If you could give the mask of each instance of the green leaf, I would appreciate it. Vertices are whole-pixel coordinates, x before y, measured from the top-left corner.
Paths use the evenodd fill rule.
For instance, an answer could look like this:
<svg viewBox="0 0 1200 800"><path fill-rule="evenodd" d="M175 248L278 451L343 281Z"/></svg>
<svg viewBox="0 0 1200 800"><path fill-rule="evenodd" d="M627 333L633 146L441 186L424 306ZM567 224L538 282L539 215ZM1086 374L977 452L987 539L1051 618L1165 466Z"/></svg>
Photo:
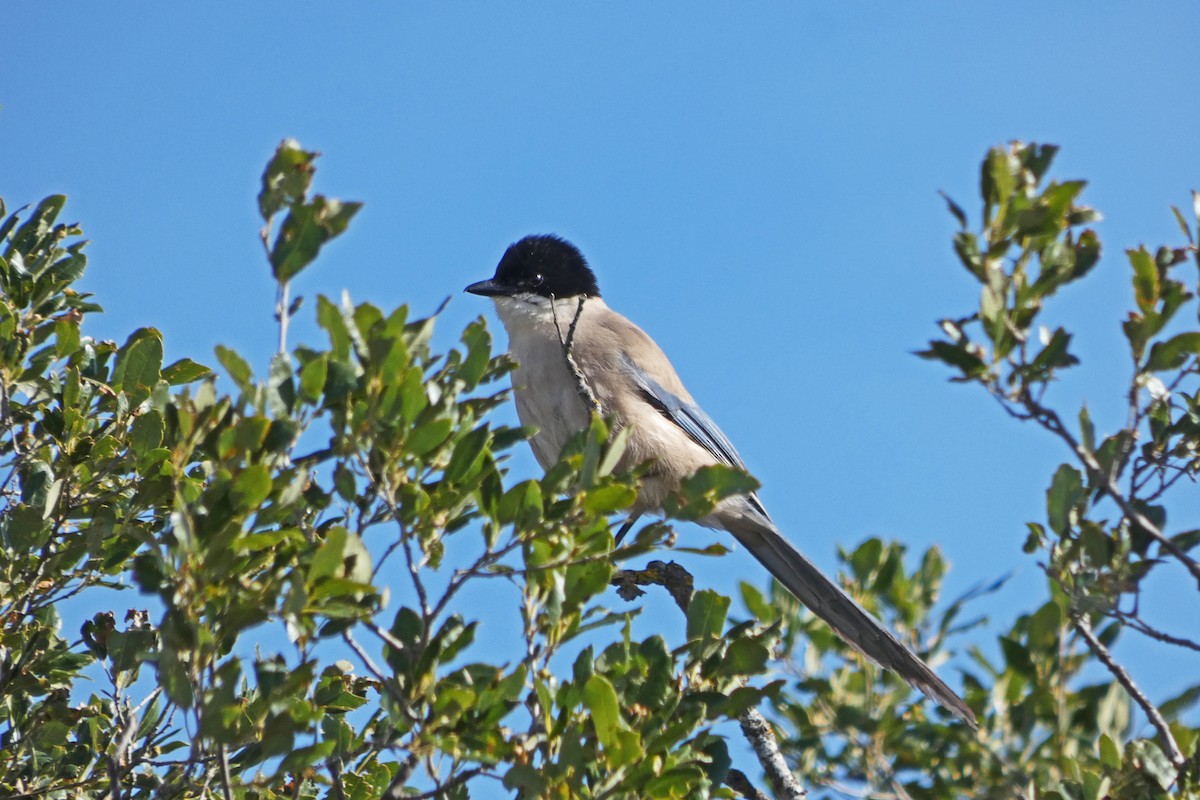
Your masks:
<svg viewBox="0 0 1200 800"><path fill-rule="evenodd" d="M50 488L54 480L53 471L48 463L38 460L28 461L20 467L18 473L21 491L21 499L23 503L40 509L44 508Z"/></svg>
<svg viewBox="0 0 1200 800"><path fill-rule="evenodd" d="M338 306L323 295L319 295L317 301L317 319L320 326L329 336L334 358L338 360L345 360L350 358L352 351L352 339L346 320Z"/></svg>
<svg viewBox="0 0 1200 800"><path fill-rule="evenodd" d="M1200 683L1190 687L1174 697L1164 702L1159 706L1159 710L1167 720L1176 720L1180 715L1200 702Z"/></svg>
<svg viewBox="0 0 1200 800"><path fill-rule="evenodd" d="M1095 428L1090 416L1086 403L1084 403L1081 408L1079 415L1080 433L1081 444L1088 453L1095 453Z"/></svg>
<svg viewBox="0 0 1200 800"><path fill-rule="evenodd" d="M1081 472L1063 463L1056 471L1050 487L1047 492L1047 507L1048 521L1051 529L1061 536L1066 535L1070 527L1070 512L1085 498Z"/></svg>
<svg viewBox="0 0 1200 800"><path fill-rule="evenodd" d="M1177 335L1164 342L1157 342L1152 346L1147 360L1146 369L1150 371L1160 371L1178 369L1190 358L1200 353L1200 332L1185 332Z"/></svg>
<svg viewBox="0 0 1200 800"><path fill-rule="evenodd" d="M740 639L733 642L729 647L725 657L721 664L721 668L724 673L732 675L756 675L764 673L771 656L769 648L762 642L756 639Z"/></svg>
<svg viewBox="0 0 1200 800"><path fill-rule="evenodd" d="M1169 760L1155 742L1149 740L1141 739L1129 743L1127 750L1130 760L1141 763L1141 771L1156 782L1163 791L1168 790L1178 778L1178 774Z"/></svg>
<svg viewBox="0 0 1200 800"><path fill-rule="evenodd" d="M405 442L407 452L418 457L428 454L447 440L453 427L453 421L448 419L435 419L417 428L410 433Z"/></svg>
<svg viewBox="0 0 1200 800"><path fill-rule="evenodd" d="M164 422L161 414L157 410L153 410L135 417L131 427L131 446L135 454L142 456L152 450L161 446L163 440Z"/></svg>
<svg viewBox="0 0 1200 800"><path fill-rule="evenodd" d="M327 531L325 537L313 558L308 571L307 578L309 585L314 584L318 578L336 576L342 570L343 560L346 554L348 540L351 535L348 530L340 526L334 526Z"/></svg>
<svg viewBox="0 0 1200 800"><path fill-rule="evenodd" d="M623 727L623 721L620 715L619 703L615 689L608 679L601 675L593 674L586 682L583 689L583 702L589 713L599 741L606 748L615 746L618 741L617 734Z"/></svg>
<svg viewBox="0 0 1200 800"><path fill-rule="evenodd" d="M978 245L975 234L964 230L956 234L953 239L954 249L964 267L980 281L986 280L986 266Z"/></svg>
<svg viewBox="0 0 1200 800"><path fill-rule="evenodd" d="M1101 733L1098 745L1100 762L1106 767L1113 770L1119 770L1122 762L1121 751L1119 747L1109 735Z"/></svg>
<svg viewBox="0 0 1200 800"><path fill-rule="evenodd" d="M686 520L697 520L707 516L720 501L733 496L752 493L760 487L758 481L741 470L721 464L715 464L701 468L681 482L679 498L668 498L667 511L670 516Z"/></svg>
<svg viewBox="0 0 1200 800"><path fill-rule="evenodd" d="M235 351L222 345L217 345L214 349L216 357L229 375L243 392L249 392L252 388L252 371L248 363Z"/></svg>
<svg viewBox="0 0 1200 800"><path fill-rule="evenodd" d="M1137 304L1144 313L1152 311L1160 296L1160 281L1158 269L1152 256L1144 246L1135 250L1131 249L1126 251L1133 270L1133 285Z"/></svg>
<svg viewBox="0 0 1200 800"><path fill-rule="evenodd" d="M1089 229L1082 232L1074 246L1075 251L1074 264L1070 277L1073 280L1083 277L1098 263L1101 253L1101 244L1095 232Z"/></svg>
<svg viewBox="0 0 1200 800"><path fill-rule="evenodd" d="M982 196L989 209L1005 204L1013 192L1016 185L1016 163L1004 148L994 147L988 153L981 168L981 186ZM986 222L991 222L990 213Z"/></svg>
<svg viewBox="0 0 1200 800"><path fill-rule="evenodd" d="M302 201L311 183L314 171L313 162L320 154L315 151L305 151L295 139L285 139L279 146L263 172L261 189L258 198L260 213L265 222L285 206Z"/></svg>
<svg viewBox="0 0 1200 800"><path fill-rule="evenodd" d="M1038 181L1045 175L1060 147L1053 144L1043 144L1031 143L1019 150L1024 165L1034 176Z"/></svg>
<svg viewBox="0 0 1200 800"><path fill-rule="evenodd" d="M160 381L163 355L161 334L154 328L143 328L134 332L118 352L113 375L113 386L124 392L128 397L131 406L136 406L148 398L152 389Z"/></svg>
<svg viewBox="0 0 1200 800"><path fill-rule="evenodd" d="M79 322L66 319L60 319L55 322L56 346L56 357L65 358L78 350L80 346Z"/></svg>
<svg viewBox="0 0 1200 800"><path fill-rule="evenodd" d="M987 374L987 367L983 360L975 353L969 350L966 340L954 343L937 340L931 340L929 350L914 352L916 356L929 360L938 360L948 365L960 369L965 378L973 378Z"/></svg>
<svg viewBox="0 0 1200 800"><path fill-rule="evenodd" d="M268 404L273 415L280 418L286 417L290 415L295 403L295 386L293 380L293 371L290 357L284 353L277 353L272 357L269 367L267 382L267 394Z"/></svg>
<svg viewBox="0 0 1200 800"><path fill-rule="evenodd" d="M354 215L361 209L362 203L344 202L318 195L309 203L292 206L281 227L270 254L273 275L281 283L289 281L315 259L322 246L345 231Z"/></svg>
<svg viewBox="0 0 1200 800"><path fill-rule="evenodd" d="M254 464L245 468L234 480L231 486L231 497L236 506L243 512L248 512L257 509L269 495L272 487L272 482L270 471L266 465L260 464Z"/></svg>
<svg viewBox="0 0 1200 800"><path fill-rule="evenodd" d="M490 432L486 423L464 434L455 445L448 465L444 474L446 480L452 483L458 482L474 474L482 462L484 452L490 438Z"/></svg>
<svg viewBox="0 0 1200 800"><path fill-rule="evenodd" d="M518 790L518 797L543 797L547 788L546 778L543 774L541 768L526 764L517 764L505 773L502 782L504 787L509 790Z"/></svg>
<svg viewBox="0 0 1200 800"><path fill-rule="evenodd" d="M172 386L190 383L212 374L212 369L187 358L183 358L162 369L162 379Z"/></svg>
<svg viewBox="0 0 1200 800"><path fill-rule="evenodd" d="M702 748L709 761L704 767L709 779L718 785L722 784L726 779L733 762L728 750L727 744L723 738L714 738Z"/></svg>
<svg viewBox="0 0 1200 800"><path fill-rule="evenodd" d="M695 592L688 609L687 620L687 636L690 641L704 641L719 638L722 633L730 604L730 598L708 589Z"/></svg>
<svg viewBox="0 0 1200 800"><path fill-rule="evenodd" d="M1049 341L1030 364L1030 370L1036 376L1050 373L1055 369L1071 366L1079 363L1077 358L1068 352L1071 336L1062 328L1057 328L1051 336Z"/></svg>
<svg viewBox="0 0 1200 800"><path fill-rule="evenodd" d="M612 484L587 491L584 496L584 507L591 516L604 516L630 507L637 500L637 492L633 487L617 484Z"/></svg>
<svg viewBox="0 0 1200 800"><path fill-rule="evenodd" d="M1027 640L1030 649L1039 652L1054 652L1054 648L1058 640L1063 621L1062 610L1058 604L1052 600L1046 603L1029 618L1029 630Z"/></svg>
<svg viewBox="0 0 1200 800"><path fill-rule="evenodd" d="M959 223L960 227L965 229L968 223L966 214L958 204L943 191L939 191L939 194L946 203L949 211Z"/></svg>
<svg viewBox="0 0 1200 800"><path fill-rule="evenodd" d="M327 354L323 354L305 364L300 371L300 394L303 399L315 403L320 401L325 386L329 363Z"/></svg>
<svg viewBox="0 0 1200 800"><path fill-rule="evenodd" d="M1030 656L1030 652L1024 645L1008 636L1003 636L999 640L1008 667L1018 674L1031 680L1036 677L1036 669Z"/></svg>
<svg viewBox="0 0 1200 800"><path fill-rule="evenodd" d="M335 468L333 476L335 489L340 497L345 501L351 503L356 501L358 497L356 478L352 470L346 466L344 462L339 462Z"/></svg>
<svg viewBox="0 0 1200 800"><path fill-rule="evenodd" d="M491 337L481 317L465 329L461 340L467 347L467 356L458 368L457 375L464 383L467 391L473 390L478 384L487 370L491 354Z"/></svg>
<svg viewBox="0 0 1200 800"><path fill-rule="evenodd" d="M1200 529L1195 529L1171 536L1171 541L1181 550L1186 552L1200 545Z"/></svg>
<svg viewBox="0 0 1200 800"><path fill-rule="evenodd" d="M318 742L314 744L300 747L293 750L284 757L279 766L276 774L281 775L298 772L302 769L328 758L333 752L338 742L330 739Z"/></svg>

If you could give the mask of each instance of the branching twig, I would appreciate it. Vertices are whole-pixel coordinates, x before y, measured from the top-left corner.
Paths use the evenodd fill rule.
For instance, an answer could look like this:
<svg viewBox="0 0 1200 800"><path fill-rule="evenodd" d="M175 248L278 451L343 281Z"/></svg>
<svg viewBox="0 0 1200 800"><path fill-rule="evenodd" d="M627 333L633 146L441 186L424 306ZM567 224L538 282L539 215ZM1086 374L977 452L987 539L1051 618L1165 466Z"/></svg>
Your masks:
<svg viewBox="0 0 1200 800"><path fill-rule="evenodd" d="M367 670L380 685L381 689L389 695L396 704L398 708L411 723L418 723L419 719L412 710L407 699L399 692L394 684L374 662L348 630L342 633L343 639L350 648L356 654ZM386 640L396 641L388 633Z"/></svg>
<svg viewBox="0 0 1200 800"><path fill-rule="evenodd" d="M1126 518L1179 560L1198 582L1200 582L1200 565L1172 541L1148 518L1134 507L1123 493L1110 473L1102 468L1091 451L1082 445L1066 427L1056 412L1043 406L1026 393L1020 400L1033 419L1065 442L1072 450L1088 470L1097 476L1104 490L1120 509Z"/></svg>
<svg viewBox="0 0 1200 800"><path fill-rule="evenodd" d="M806 792L790 771L767 721L756 709L750 708L738 717L741 727L777 795L786 800L795 800L806 797ZM645 570L620 570L614 573L611 583L618 587L618 593L629 601L643 592L636 587L651 584L660 585L667 589L686 616L693 592L693 579L686 569L674 562L651 561ZM739 776L744 782L736 786L732 783L726 784L748 797L755 798L763 796L749 784L743 773L731 771L732 780L737 781Z"/></svg>
<svg viewBox="0 0 1200 800"><path fill-rule="evenodd" d="M1090 622L1085 615L1079 615L1074 618L1075 627L1093 652L1142 710L1156 730L1169 759L1177 769L1182 769L1187 762L1175 740L1166 721L1158 710L1143 693L1123 667L1115 661L1110 652L1094 634Z"/></svg>
<svg viewBox="0 0 1200 800"><path fill-rule="evenodd" d="M1200 651L1200 644L1192 640L1174 636L1152 627L1133 614L1115 609L1109 614L1134 630L1150 638L1166 643Z"/></svg>

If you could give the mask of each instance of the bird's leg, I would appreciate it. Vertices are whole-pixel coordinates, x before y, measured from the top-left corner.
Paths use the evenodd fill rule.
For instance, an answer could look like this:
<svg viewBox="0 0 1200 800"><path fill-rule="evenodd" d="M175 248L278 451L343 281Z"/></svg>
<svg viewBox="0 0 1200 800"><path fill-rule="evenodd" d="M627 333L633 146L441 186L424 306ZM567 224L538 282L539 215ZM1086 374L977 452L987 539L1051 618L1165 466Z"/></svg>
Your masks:
<svg viewBox="0 0 1200 800"><path fill-rule="evenodd" d="M633 514L627 519L618 532L615 538L614 547L619 546L624 538L629 532L635 524L639 518L641 514Z"/></svg>

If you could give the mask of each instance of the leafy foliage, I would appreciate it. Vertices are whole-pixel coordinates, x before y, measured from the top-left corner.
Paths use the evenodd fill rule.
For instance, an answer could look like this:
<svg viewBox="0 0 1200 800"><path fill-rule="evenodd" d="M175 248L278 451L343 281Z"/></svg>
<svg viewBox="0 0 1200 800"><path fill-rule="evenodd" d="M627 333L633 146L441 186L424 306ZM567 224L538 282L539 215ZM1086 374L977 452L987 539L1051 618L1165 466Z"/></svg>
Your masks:
<svg viewBox="0 0 1200 800"><path fill-rule="evenodd" d="M978 384L995 398L1008 414L1041 427L1064 443L1072 459L1057 469L1046 493L1046 522L1030 522L1026 552L1041 552L1051 591L1049 601L1001 640L1007 671L989 670L1007 694L990 699L992 729L1015 741L1036 735L1057 717L1070 725L1047 728L1054 748L1040 764L1028 747L1008 755L1045 795L1069 798L1197 796L1197 728L1184 723L1182 714L1200 698L1200 684L1155 705L1108 650L1111 643L1127 629L1188 651L1200 648L1180 619L1180 630L1164 631L1149 625L1138 612L1140 595L1165 568L1181 567L1200 582L1200 569L1190 553L1200 541L1193 530L1170 532L1165 498L1183 477L1195 478L1200 435L1196 413L1200 390L1200 331L1184 329L1179 313L1195 296L1177 272L1184 263L1200 264L1192 228L1178 208L1174 213L1187 242L1186 246L1129 249L1134 306L1123 324L1133 376L1119 401L1128 423L1108 436L1099 437L1086 406L1066 418L1044 401L1057 373L1077 365L1068 331L1037 326L1047 303L1058 291L1087 274L1100 259L1100 241L1092 229L1077 230L1100 217L1094 210L1077 203L1084 181L1044 182L1057 147L1018 143L989 151L981 171L982 231L973 233L960 206L947 201L961 228L953 241L959 261L981 284L980 308L968 317L941 321L944 336L918 355L945 363L958 373L955 380ZM1110 683L1066 690L1087 657L1097 660L1113 677ZM1155 738L1130 737L1131 700L1150 723ZM1200 201L1193 212L1200 225Z"/></svg>
<svg viewBox="0 0 1200 800"><path fill-rule="evenodd" d="M0 580L0 793L10 796L219 797L398 797L424 792L460 798L480 779L532 796L641 795L689 798L719 787L731 762L724 739L712 729L765 696L745 682L763 671L774 633L760 624L726 629L727 602L706 593L693 606L702 623L693 642L673 649L659 636L635 642L628 623L634 611L609 612L599 602L614 572L608 515L628 507L636 496L636 475L613 475L621 444L598 418L542 480L508 481L501 459L525 434L487 421L506 393L491 387L512 368L506 356L495 357L482 319L466 327L459 347L441 355L430 349L435 320L318 297L315 315L328 344L279 353L261 378L237 352L219 345L215 355L235 393L223 393L212 369L187 359L164 366L161 334L138 329L121 346L82 335L84 317L100 308L70 287L86 264L77 226L57 223L64 198L54 197L4 224L2 333L3 455ZM269 263L283 287L346 227L358 205L309 195L316 155L288 140L266 167L260 201ZM493 622L459 601L465 586L493 585L520 614L520 645L499 657L475 644L480 627ZM86 621L76 643L62 636L57 604L97 587L140 589L151 608L122 619L102 610ZM736 490L706 484L678 502L681 514ZM647 526L618 558L646 552L668 535L658 524ZM106 689L84 697L84 680L98 672ZM587 639L601 629L611 633L598 651ZM293 306L280 313L282 342ZM566 657L568 677L554 669Z"/></svg>
<svg viewBox="0 0 1200 800"><path fill-rule="evenodd" d="M1045 183L1055 148L1020 144L991 151L982 165L982 229L969 232L967 214L955 203L957 257L980 285L979 310L950 321L922 355L951 366L958 381L981 385L1009 412L1057 435L1072 455L1050 480L1044 522L1030 522L1028 549L1043 558L1049 592L987 648L971 603L1000 586L1000 580L938 607L946 565L936 548L908 566L903 546L872 539L843 554L847 590L936 666L955 641L970 634L969 658L956 663L982 730L974 734L853 653L781 589L741 588L749 619L738 620L730 599L686 581L669 586L682 611L683 641L633 635L635 584L677 572L658 561L639 571L617 568L674 540L668 524L652 522L616 551L608 519L633 505L640 469L616 475L624 440L597 417L540 479L512 480L504 458L527 434L492 421L511 362L496 355L482 318L445 354L432 347L435 319L317 296L313 311L325 342L288 348L292 281L347 229L360 205L311 194L317 154L285 140L266 167L259 199L265 257L278 283L279 350L261 375L233 349L217 346L214 369L187 358L166 365L160 332L137 329L120 345L87 337L84 319L101 308L73 288L87 264L79 226L59 222L65 199L56 195L0 224L0 794L13 797L462 798L481 791L527 798L764 796L746 779L729 725L767 705L791 765L816 793L930 800L965 796L1096 800L1196 796L1197 729L1186 721L1200 687L1153 705L1107 649L1127 629L1194 649L1185 632L1153 630L1137 613L1137 597L1167 563L1195 573L1196 531L1168 528L1165 496L1197 467L1199 331L1185 329L1178 313L1193 297L1177 270L1195 251L1190 224L1176 211L1189 246L1130 251L1135 307L1124 324L1135 374L1127 396L1129 426L1101 439L1084 408L1072 430L1044 400L1054 376L1077 364L1068 330L1036 328L1052 296L1096 267L1101 250L1077 181ZM757 486L738 471L708 469L691 478L668 506L674 519L700 519L722 498ZM106 609L103 590L137 590L147 607L122 615ZM95 599L76 639L64 635L59 610Z"/></svg>

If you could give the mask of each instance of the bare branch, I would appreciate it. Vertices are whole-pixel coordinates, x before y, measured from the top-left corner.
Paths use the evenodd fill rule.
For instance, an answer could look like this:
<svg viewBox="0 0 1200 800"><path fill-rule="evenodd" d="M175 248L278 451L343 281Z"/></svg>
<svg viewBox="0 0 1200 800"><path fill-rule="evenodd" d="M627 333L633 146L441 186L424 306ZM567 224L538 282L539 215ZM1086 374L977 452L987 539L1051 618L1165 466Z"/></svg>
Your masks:
<svg viewBox="0 0 1200 800"><path fill-rule="evenodd" d="M1194 650L1200 651L1200 644L1192 640L1174 636L1152 627L1134 614L1115 609L1109 614L1127 625L1132 629L1150 638L1166 643Z"/></svg>
<svg viewBox="0 0 1200 800"><path fill-rule="evenodd" d="M673 561L666 563L656 560L648 563L644 570L618 570L614 572L610 584L617 587L619 596L628 601L645 593L637 587L648 585L661 585L667 590L686 616L694 588L692 576L680 565Z"/></svg>
<svg viewBox="0 0 1200 800"><path fill-rule="evenodd" d="M441 797L451 790L478 776L490 774L481 768L474 768L457 774L452 777L433 790L417 795L405 795L403 800L431 800Z"/></svg>
<svg viewBox="0 0 1200 800"><path fill-rule="evenodd" d="M736 792L750 800L770 800L767 795L762 792L755 787L753 785L745 774L739 770L734 769L730 769L727 774L725 785Z"/></svg>
<svg viewBox="0 0 1200 800"><path fill-rule="evenodd" d="M222 792L225 800L233 800L232 784L231 779L227 749L223 742L218 745L218 763L220 771L220 776Z"/></svg>
<svg viewBox="0 0 1200 800"><path fill-rule="evenodd" d="M361 646L353 637L348 629L341 634L343 639L364 665L367 670L380 685L383 691L389 694L402 712L414 723L419 721L411 709L407 699L398 691L393 683L375 663ZM374 631L390 644L396 640L388 633L379 629ZM396 642L402 648L402 643ZM382 637L386 633L386 638Z"/></svg>
<svg viewBox="0 0 1200 800"><path fill-rule="evenodd" d="M807 796L806 790L801 786L790 770L779 748L778 742L767 720L754 708L749 708L738 717L743 732L755 753L778 797L788 800L799 800Z"/></svg>
<svg viewBox="0 0 1200 800"><path fill-rule="evenodd" d="M1074 452L1087 469L1096 475L1106 493L1115 502L1127 519L1156 541L1160 546L1178 559L1200 584L1200 565L1166 536L1152 521L1135 508L1119 487L1111 474L1102 468L1092 452L1082 445L1066 427L1056 412L1041 405L1026 393L1021 399L1021 403L1038 423L1064 441Z"/></svg>
<svg viewBox="0 0 1200 800"><path fill-rule="evenodd" d="M1158 710L1142 692L1125 669L1112 657L1111 653L1093 633L1090 622L1085 615L1079 615L1074 618L1075 627L1093 652L1146 715L1148 719L1155 728L1171 762L1177 769L1181 769L1186 765L1186 760L1179 748L1166 721Z"/></svg>
<svg viewBox="0 0 1200 800"><path fill-rule="evenodd" d="M419 761L417 754L410 753L408 757L402 762L388 787L381 796L381 800L401 800L407 796L402 792Z"/></svg>

